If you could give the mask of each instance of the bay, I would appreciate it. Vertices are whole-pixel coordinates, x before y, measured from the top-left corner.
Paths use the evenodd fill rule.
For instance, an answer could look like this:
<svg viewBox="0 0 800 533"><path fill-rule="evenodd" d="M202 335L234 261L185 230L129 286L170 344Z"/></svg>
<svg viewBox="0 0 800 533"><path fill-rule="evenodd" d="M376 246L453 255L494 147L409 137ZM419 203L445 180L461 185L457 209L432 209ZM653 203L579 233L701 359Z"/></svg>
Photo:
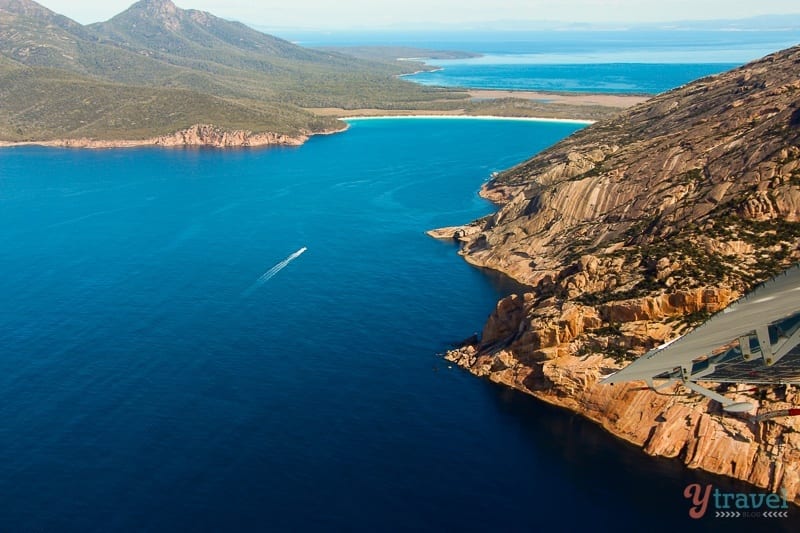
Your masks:
<svg viewBox="0 0 800 533"><path fill-rule="evenodd" d="M437 354L480 328L498 298L519 288L501 277L474 269L457 257L455 246L427 238L426 229L465 222L494 210L475 194L484 180L579 129L575 124L492 120L355 120L347 133L315 138L301 148L224 150L180 149L75 150L21 147L0 152L0 529L61 531L482 530L524 531L597 527L620 519L656 530L691 524L682 488L689 482L710 482L733 491L739 485L687 470L678 462L650 458L579 417L484 382L444 362ZM302 248L307 249L266 280L264 274Z"/></svg>
<svg viewBox="0 0 800 533"><path fill-rule="evenodd" d="M610 28L602 30L577 28L500 31L478 30L473 31L359 32L321 34L317 32L296 32L288 36L308 46L393 46L402 45L437 50L453 50L481 54L477 57L449 60L424 60L430 65L441 69L433 72L421 72L403 78L425 85L485 89L591 93L657 94L705 76L717 74L774 52L797 44L800 35L794 29L704 29L676 23L673 28Z"/></svg>
<svg viewBox="0 0 800 533"><path fill-rule="evenodd" d="M409 75L403 78L425 85L484 89L607 94L657 94L706 76L725 71L740 65L733 63L703 63L697 64L663 63L535 64L519 63L520 57L508 58L496 58L500 63L494 64L477 61L473 63L461 62L447 63L443 61L436 62L440 70ZM541 101L547 101L546 95Z"/></svg>

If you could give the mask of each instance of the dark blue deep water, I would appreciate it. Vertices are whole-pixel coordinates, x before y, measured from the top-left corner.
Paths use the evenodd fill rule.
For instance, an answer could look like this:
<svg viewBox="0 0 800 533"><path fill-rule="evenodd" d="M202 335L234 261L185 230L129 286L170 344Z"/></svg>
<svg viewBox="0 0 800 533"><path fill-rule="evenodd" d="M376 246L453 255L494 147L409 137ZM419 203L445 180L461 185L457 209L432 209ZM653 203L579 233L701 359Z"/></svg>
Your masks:
<svg viewBox="0 0 800 533"><path fill-rule="evenodd" d="M462 222L492 211L475 193L489 173L510 166L577 129L576 125L505 121L405 120L356 121L348 133L316 138L299 149L229 150L142 149L87 151L22 147L0 152L0 531L222 531L309 530L538 531L549 527L606 529L619 520L652 530L691 526L682 492L687 481L726 483L685 470L678 462L651 459L580 418L449 368L436 354L480 328L498 297L515 289L505 281L470 267L457 257L455 246L425 237L428 228ZM308 250L259 287L253 284L272 266L305 245ZM710 519L703 525L730 530L731 524Z"/></svg>

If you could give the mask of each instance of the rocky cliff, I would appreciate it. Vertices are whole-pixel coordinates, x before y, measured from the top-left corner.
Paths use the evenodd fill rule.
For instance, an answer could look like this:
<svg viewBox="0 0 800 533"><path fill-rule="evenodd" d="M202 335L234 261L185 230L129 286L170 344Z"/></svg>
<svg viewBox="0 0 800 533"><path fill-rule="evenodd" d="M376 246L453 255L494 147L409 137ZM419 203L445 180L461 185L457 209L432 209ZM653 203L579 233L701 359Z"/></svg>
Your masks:
<svg viewBox="0 0 800 533"><path fill-rule="evenodd" d="M449 353L447 357L474 373L583 414L615 434L642 447L646 453L680 458L690 467L733 477L773 490L785 489L794 502L800 501L800 421L788 417L755 425L751 417L723 415L717 403L686 394L679 387L659 394L642 388L644 384L600 385L598 379L664 341L687 331L762 281L800 260L800 47L794 47L718 76L705 78L663 94L603 122L587 127L528 161L494 178L481 193L501 206L496 214L466 226L440 230L432 235L460 240L462 256L472 264L499 270L529 287L528 292L500 300L477 342ZM729 387L728 396L747 396L764 410L800 404L800 392L791 386L754 392L748 386Z"/></svg>
<svg viewBox="0 0 800 533"><path fill-rule="evenodd" d="M262 133L254 133L249 131L235 130L227 130L210 125L196 125L167 136L161 136L150 140L152 144L164 146L204 146L223 147L246 146L285 145L294 146L301 145L308 139L308 135L290 136L268 132Z"/></svg>
<svg viewBox="0 0 800 533"><path fill-rule="evenodd" d="M299 146L308 140L310 134L292 136L269 132L258 133L242 130L228 130L213 125L203 124L198 124L171 134L144 139L134 140L100 140L88 138L73 138L50 141L32 142L6 142L0 141L0 146L11 146L33 144L48 146L79 148L110 148L148 146L159 146L170 147L181 146L232 147L285 146ZM319 134L333 133L333 131Z"/></svg>

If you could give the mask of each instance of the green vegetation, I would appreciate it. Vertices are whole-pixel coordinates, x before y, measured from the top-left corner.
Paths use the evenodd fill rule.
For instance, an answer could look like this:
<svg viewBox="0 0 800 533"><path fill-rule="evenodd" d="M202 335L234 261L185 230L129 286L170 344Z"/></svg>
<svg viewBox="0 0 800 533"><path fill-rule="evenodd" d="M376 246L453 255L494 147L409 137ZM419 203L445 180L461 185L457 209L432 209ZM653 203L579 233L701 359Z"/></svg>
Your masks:
<svg viewBox="0 0 800 533"><path fill-rule="evenodd" d="M216 124L226 128L291 134L300 131L319 131L337 127L336 119L319 117L290 105L278 105L263 103L244 105L213 96L183 89L155 89L96 82L53 69L18 69L0 74L0 138L18 141L84 137L110 139L145 138L157 134L174 132L199 122Z"/></svg>
<svg viewBox="0 0 800 533"><path fill-rule="evenodd" d="M709 214L703 228L704 233L710 237L731 241L738 240L753 246L757 253L757 262L744 270L738 268L738 257L721 258L729 271L734 271L746 284L752 284L775 275L785 269L794 248L800 236L800 222L790 221L785 219L761 220L753 220L738 214L739 208L746 203L750 193L743 193L735 198L722 204Z"/></svg>
<svg viewBox="0 0 800 533"><path fill-rule="evenodd" d="M467 95L460 92L418 85L396 78L410 67L403 62L359 59L332 51L310 50L259 32L237 22L226 21L200 11L178 9L168 0L142 0L107 22L84 26L54 13L30 0L0 0L0 140L43 140L68 137L139 138L169 133L196 123L213 123L221 127L292 134L336 128L336 120L316 117L301 108L316 107L406 109L463 106Z"/></svg>
<svg viewBox="0 0 800 533"><path fill-rule="evenodd" d="M603 161L595 163L593 167L587 171L577 175L571 178L570 181L579 181L584 179L601 175L604 171L603 165Z"/></svg>
<svg viewBox="0 0 800 533"><path fill-rule="evenodd" d="M621 109L607 106L587 105L574 105L558 103L548 103L529 99L511 98L501 98L503 99L474 100L464 107L466 113L472 115L487 115L515 117L565 118L595 120L601 120L618 114Z"/></svg>
<svg viewBox="0 0 800 533"><path fill-rule="evenodd" d="M640 355L625 347L621 338L621 330L611 331L606 331L602 327L603 331L599 330L591 332L593 335L603 337L610 337L606 343L600 343L590 338L587 343L582 345L575 354L579 357L583 357L597 353L601 353L607 357L614 359L617 363L624 363L633 361L637 359Z"/></svg>
<svg viewBox="0 0 800 533"><path fill-rule="evenodd" d="M700 182L704 177L704 173L702 168L694 168L682 173L671 180L673 182L677 184L684 185Z"/></svg>
<svg viewBox="0 0 800 533"><path fill-rule="evenodd" d="M623 301L647 296L659 291L665 286L651 277L646 278L638 282L632 287L626 290L608 291L580 294L575 300L580 303L586 305L595 306L615 301Z"/></svg>
<svg viewBox="0 0 800 533"><path fill-rule="evenodd" d="M695 327L707 321L713 314L706 309L702 309L677 318L677 322L686 326Z"/></svg>
<svg viewBox="0 0 800 533"><path fill-rule="evenodd" d="M398 59L402 59L409 72L432 69L435 67L428 67L422 62L409 60L436 59L442 59L446 60L479 57L479 54L461 51L441 50L404 46L329 46L316 49L327 52L333 52L367 60L388 62L393 63Z"/></svg>
<svg viewBox="0 0 800 533"><path fill-rule="evenodd" d="M758 221L749 219L737 214L737 207L743 204L746 197L745 193L736 199L722 204L702 219L688 224L665 238L654 237L661 229L660 216L655 216L632 223L626 232L627 244L609 255L613 257L623 257L626 264L637 266L641 279L632 286L623 290L581 294L576 300L587 305L595 305L647 296L662 292L726 284L744 289L779 273L790 265L792 254L800 237L800 223L781 219ZM724 254L707 249L704 241L698 239L698 234L724 242L741 241L754 247L756 253L747 255L754 258L744 265L742 257ZM657 277L656 265L663 257L678 265L677 269L669 273L669 284ZM693 324L694 318L689 316L687 324Z"/></svg>
<svg viewBox="0 0 800 533"><path fill-rule="evenodd" d="M596 329L591 331L594 335L601 336L620 336L622 333L621 324L617 323L612 323L605 326Z"/></svg>

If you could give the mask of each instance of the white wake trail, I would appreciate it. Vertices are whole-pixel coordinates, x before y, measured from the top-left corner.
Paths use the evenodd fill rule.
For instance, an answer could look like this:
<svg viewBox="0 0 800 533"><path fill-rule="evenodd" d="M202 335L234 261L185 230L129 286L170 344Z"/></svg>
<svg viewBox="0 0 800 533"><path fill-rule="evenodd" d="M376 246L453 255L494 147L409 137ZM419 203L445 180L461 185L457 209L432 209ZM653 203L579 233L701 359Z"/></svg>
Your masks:
<svg viewBox="0 0 800 533"><path fill-rule="evenodd" d="M303 247L286 258L275 265L258 278L254 284L250 286L247 290L243 292L243 296L247 296L249 295L264 284L306 251L308 247Z"/></svg>

